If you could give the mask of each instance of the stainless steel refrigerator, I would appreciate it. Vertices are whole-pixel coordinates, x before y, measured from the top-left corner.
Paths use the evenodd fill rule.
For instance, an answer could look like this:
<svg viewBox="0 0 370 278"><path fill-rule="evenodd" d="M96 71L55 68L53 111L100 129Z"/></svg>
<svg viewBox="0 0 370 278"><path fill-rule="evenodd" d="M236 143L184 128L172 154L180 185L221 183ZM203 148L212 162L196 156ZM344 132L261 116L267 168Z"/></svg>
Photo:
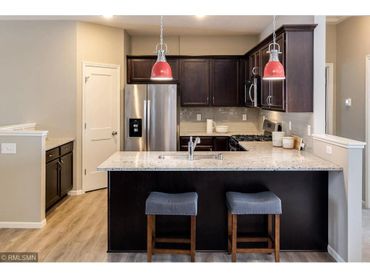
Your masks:
<svg viewBox="0 0 370 278"><path fill-rule="evenodd" d="M177 86L174 84L134 84L125 86L125 151L176 151L177 141Z"/></svg>

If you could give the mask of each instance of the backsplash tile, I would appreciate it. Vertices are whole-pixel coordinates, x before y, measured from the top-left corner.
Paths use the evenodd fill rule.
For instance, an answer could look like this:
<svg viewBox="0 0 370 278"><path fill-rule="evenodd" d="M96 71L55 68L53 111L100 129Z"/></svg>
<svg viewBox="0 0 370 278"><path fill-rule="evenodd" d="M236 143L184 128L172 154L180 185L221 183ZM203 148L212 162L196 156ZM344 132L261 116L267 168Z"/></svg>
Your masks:
<svg viewBox="0 0 370 278"><path fill-rule="evenodd" d="M260 113L259 125L262 126L263 116L272 121L282 123L282 130L288 135L297 135L303 138L303 140L306 146L306 149L310 149L312 146L312 137L307 135L307 126L310 125L311 127L311 133L313 129L313 113L287 113L271 111L263 110L261 108ZM289 132L289 121L291 121L292 126L292 130Z"/></svg>
<svg viewBox="0 0 370 278"><path fill-rule="evenodd" d="M202 121L206 121L206 119L212 119L216 122L242 121L242 115L247 113L247 122L258 122L259 118L259 109L252 108L238 107L180 107L180 121L189 122L194 122L198 120L196 118L197 114L201 114L202 118L201 122Z"/></svg>

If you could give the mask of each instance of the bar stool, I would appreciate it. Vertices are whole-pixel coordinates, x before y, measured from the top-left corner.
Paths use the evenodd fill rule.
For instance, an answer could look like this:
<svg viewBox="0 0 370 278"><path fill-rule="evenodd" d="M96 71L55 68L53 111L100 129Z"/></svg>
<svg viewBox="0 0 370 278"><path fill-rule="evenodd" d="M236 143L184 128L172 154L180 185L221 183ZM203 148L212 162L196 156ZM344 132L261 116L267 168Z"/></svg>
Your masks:
<svg viewBox="0 0 370 278"><path fill-rule="evenodd" d="M232 262L236 262L236 253L274 253L276 262L280 262L280 216L282 212L281 200L276 195L270 191L264 191L266 192L252 193L226 192L226 197L228 209L228 250L232 255ZM268 233L267 237L238 237L237 232L237 215L268 215ZM238 248L236 244L240 242L248 243L255 242L267 242L267 248ZM273 216L275 221L274 238L272 238L272 224Z"/></svg>
<svg viewBox="0 0 370 278"><path fill-rule="evenodd" d="M186 254L191 256L191 262L195 262L196 228L196 220L198 196L197 192L179 193L174 194L158 192L151 192L149 196L146 200L146 208L145 212L147 216L147 261L152 262L152 254L160 253L163 254ZM181 215L190 216L191 220L191 225L190 238L162 238L156 237L155 230L155 215ZM190 244L190 250L178 249L170 249L156 248L154 244L157 243L181 243Z"/></svg>

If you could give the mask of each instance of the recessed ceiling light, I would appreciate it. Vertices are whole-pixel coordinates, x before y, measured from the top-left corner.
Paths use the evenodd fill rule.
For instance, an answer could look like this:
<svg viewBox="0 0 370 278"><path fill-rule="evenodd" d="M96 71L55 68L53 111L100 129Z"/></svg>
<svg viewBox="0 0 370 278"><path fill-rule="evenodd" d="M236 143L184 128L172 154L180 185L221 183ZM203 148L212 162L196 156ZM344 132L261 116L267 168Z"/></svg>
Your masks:
<svg viewBox="0 0 370 278"><path fill-rule="evenodd" d="M196 15L196 18L198 19L202 19L206 16L204 15Z"/></svg>
<svg viewBox="0 0 370 278"><path fill-rule="evenodd" d="M114 15L107 14L102 16L106 19L111 19L113 16Z"/></svg>

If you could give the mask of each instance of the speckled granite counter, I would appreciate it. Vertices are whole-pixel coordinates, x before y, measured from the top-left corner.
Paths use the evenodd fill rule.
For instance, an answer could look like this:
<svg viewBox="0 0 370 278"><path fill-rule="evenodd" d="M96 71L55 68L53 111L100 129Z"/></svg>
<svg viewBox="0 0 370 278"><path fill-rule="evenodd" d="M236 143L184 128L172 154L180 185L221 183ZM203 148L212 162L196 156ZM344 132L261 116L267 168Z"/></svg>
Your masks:
<svg viewBox="0 0 370 278"><path fill-rule="evenodd" d="M65 144L70 142L74 141L74 138L47 138L45 142L45 150L47 151L49 150Z"/></svg>
<svg viewBox="0 0 370 278"><path fill-rule="evenodd" d="M272 147L271 142L249 142L241 144L249 151L243 152L223 152L223 160L201 158L190 161L185 157L186 152L117 152L99 166L97 170L104 171L339 171L343 169L331 162L322 159L308 152L278 148ZM175 155L184 154L184 157L159 159L159 155ZM215 154L215 152L194 152L197 155Z"/></svg>

